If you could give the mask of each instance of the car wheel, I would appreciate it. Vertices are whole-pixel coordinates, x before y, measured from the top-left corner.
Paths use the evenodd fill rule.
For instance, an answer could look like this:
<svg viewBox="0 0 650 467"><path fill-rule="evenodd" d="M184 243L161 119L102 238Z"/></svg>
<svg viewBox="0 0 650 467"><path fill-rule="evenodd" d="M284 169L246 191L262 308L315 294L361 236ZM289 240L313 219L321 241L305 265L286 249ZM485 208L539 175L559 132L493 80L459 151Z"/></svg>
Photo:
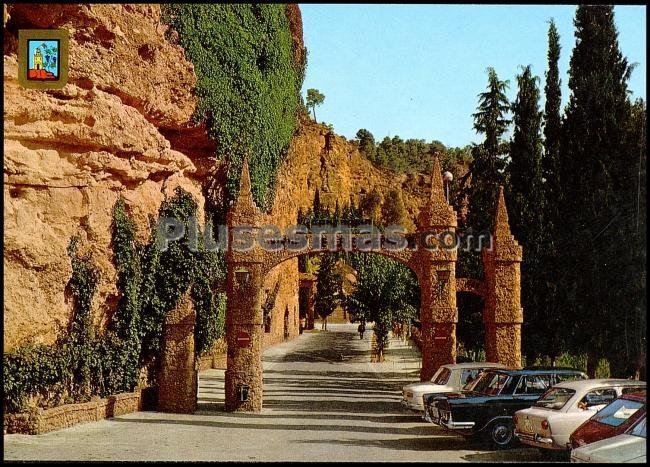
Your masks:
<svg viewBox="0 0 650 467"><path fill-rule="evenodd" d="M490 439L493 445L498 449L506 449L511 447L514 443L514 426L511 421L499 420L492 424L489 431Z"/></svg>

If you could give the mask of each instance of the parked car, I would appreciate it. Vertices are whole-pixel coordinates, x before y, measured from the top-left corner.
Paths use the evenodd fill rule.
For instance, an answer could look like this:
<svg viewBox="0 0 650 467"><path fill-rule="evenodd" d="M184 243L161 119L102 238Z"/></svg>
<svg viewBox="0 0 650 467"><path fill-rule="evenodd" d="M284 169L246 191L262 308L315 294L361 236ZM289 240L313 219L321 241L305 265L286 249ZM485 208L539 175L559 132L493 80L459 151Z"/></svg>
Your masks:
<svg viewBox="0 0 650 467"><path fill-rule="evenodd" d="M476 379L481 371L492 368L507 368L504 364L485 362L472 362L466 363L449 364L441 366L431 379L430 381L414 383L404 386L402 390L403 397L401 403L405 406L415 411L424 412L423 395L427 393L443 393L461 390L466 384Z"/></svg>
<svg viewBox="0 0 650 467"><path fill-rule="evenodd" d="M646 411L646 391L626 394L624 389L622 396L615 400L595 414L588 420L581 425L571 434L570 439L571 446L575 449L579 447L593 443L600 440L613 437L623 433L628 428L645 415Z"/></svg>
<svg viewBox="0 0 650 467"><path fill-rule="evenodd" d="M568 454L571 448L569 437L577 427L590 418L595 413L620 396L625 392L636 392L645 389L647 383L633 380L617 379L591 379L560 383L548 390L535 402L533 406L516 412L513 418L515 425L515 436L524 443L547 451L554 450Z"/></svg>
<svg viewBox="0 0 650 467"><path fill-rule="evenodd" d="M622 434L595 442L572 450L571 453L571 462L596 463L646 463L647 423L646 414L631 426Z"/></svg>
<svg viewBox="0 0 650 467"><path fill-rule="evenodd" d="M425 395L425 416L429 421L468 437L486 434L496 448L508 448L515 442L512 417L517 410L528 408L549 388L563 381L587 378L586 374L579 370L570 368L546 368L535 367L516 370L489 370L482 373L472 390L448 393Z"/></svg>

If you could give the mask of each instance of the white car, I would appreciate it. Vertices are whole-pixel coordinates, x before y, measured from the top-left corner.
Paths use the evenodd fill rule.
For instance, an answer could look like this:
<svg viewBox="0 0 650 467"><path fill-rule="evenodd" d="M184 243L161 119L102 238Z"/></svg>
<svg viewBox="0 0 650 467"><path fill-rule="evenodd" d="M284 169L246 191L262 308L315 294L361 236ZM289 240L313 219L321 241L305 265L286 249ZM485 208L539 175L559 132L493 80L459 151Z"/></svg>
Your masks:
<svg viewBox="0 0 650 467"><path fill-rule="evenodd" d="M459 391L468 383L476 379L480 371L490 368L508 368L500 363L481 362L450 364L441 366L433 376L429 382L423 382L413 383L403 387L403 396L401 404L415 411L424 412L423 397L424 394L432 393L453 392Z"/></svg>
<svg viewBox="0 0 650 467"><path fill-rule="evenodd" d="M513 419L515 426L515 436L523 443L546 450L562 451L568 454L571 447L569 439L574 430L613 400L626 393L635 392L646 389L646 383L641 381L620 379L587 379L560 383L547 390L535 403L532 407L516 412Z"/></svg>
<svg viewBox="0 0 650 467"><path fill-rule="evenodd" d="M570 460L574 463L646 463L646 443L647 439L646 430L646 417L643 417L634 425L628 429L625 433L609 438L604 439L572 450Z"/></svg>

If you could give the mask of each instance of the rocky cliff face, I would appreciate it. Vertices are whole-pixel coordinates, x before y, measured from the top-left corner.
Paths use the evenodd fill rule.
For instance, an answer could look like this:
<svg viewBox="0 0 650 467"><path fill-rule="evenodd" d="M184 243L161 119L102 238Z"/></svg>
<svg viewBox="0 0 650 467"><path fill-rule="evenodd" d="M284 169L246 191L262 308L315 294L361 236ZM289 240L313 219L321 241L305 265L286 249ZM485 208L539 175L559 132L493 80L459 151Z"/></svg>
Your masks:
<svg viewBox="0 0 650 467"><path fill-rule="evenodd" d="M4 281L4 352L28 340L49 343L67 326L73 308L65 288L72 272L66 248L72 236L81 235L83 251L88 251L101 273L101 283L92 307L99 326L111 315L119 299L110 247L112 206L121 194L137 223L141 240L148 238L148 215L156 214L163 199L179 185L194 195L203 210L206 192L219 197L221 164L214 159L215 143L209 140L204 127L190 122L196 105L194 70L179 46L165 38L166 27L160 22L160 5L7 5L4 32L4 214L5 218ZM359 154L354 145L336 136L330 151L325 150L325 127L303 120L280 172L274 206L268 220L282 226L296 222L298 210L310 207L318 188L323 202L346 204L351 196L356 202L375 185L384 193L392 187L404 189L407 208L414 218L427 184L423 177L399 177L375 168ZM65 28L70 31L69 81L63 90L40 91L23 89L17 82L17 29ZM267 280L267 288L272 289L276 280L283 280L273 314L278 327L283 327L284 314L288 310L291 327L297 329L297 264L295 260L279 266ZM298 9L291 8L293 33L301 28ZM302 48L302 41L295 37L296 47Z"/></svg>
<svg viewBox="0 0 650 467"><path fill-rule="evenodd" d="M184 58L183 49L165 40L159 5L9 5L4 32L4 197L5 232L4 237L5 351L32 336L38 342L51 342L69 319L72 307L65 291L71 272L66 246L73 235L79 234L101 272L101 283L93 306L98 324L106 319L118 300L110 249L111 209L121 194L138 222L142 239L148 235L147 215L156 214L165 194L180 185L191 192L203 203L201 184L214 150L203 129L194 127L190 122L196 103L193 93L195 80L192 64ZM67 28L70 32L69 82L61 91L24 90L17 82L17 30L29 28Z"/></svg>

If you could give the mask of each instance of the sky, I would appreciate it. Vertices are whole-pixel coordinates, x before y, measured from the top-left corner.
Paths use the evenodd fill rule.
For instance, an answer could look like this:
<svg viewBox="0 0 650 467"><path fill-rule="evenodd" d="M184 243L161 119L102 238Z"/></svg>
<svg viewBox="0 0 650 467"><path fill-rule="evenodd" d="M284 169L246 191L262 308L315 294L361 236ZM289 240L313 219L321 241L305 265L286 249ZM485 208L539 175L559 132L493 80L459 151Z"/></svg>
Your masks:
<svg viewBox="0 0 650 467"><path fill-rule="evenodd" d="M308 65L303 89L316 88L326 96L324 103L315 109L318 121L333 124L335 132L352 140L359 128L367 128L379 142L385 136L442 141L447 146L461 146L482 140L473 129L472 113L476 111L478 93L483 92L487 84L486 67L494 67L500 79L510 80L508 96L512 102L516 95L516 77L522 65L531 65L533 73L539 76L543 107L544 74L547 64L548 19L554 18L561 40L560 72L564 104L568 99L568 66L575 40L573 23L575 5L495 5L487 6L465 5L349 5L305 4L301 6L305 44L308 50ZM620 48L630 63L638 63L629 83L632 96L646 98L646 6L616 6L614 10Z"/></svg>

